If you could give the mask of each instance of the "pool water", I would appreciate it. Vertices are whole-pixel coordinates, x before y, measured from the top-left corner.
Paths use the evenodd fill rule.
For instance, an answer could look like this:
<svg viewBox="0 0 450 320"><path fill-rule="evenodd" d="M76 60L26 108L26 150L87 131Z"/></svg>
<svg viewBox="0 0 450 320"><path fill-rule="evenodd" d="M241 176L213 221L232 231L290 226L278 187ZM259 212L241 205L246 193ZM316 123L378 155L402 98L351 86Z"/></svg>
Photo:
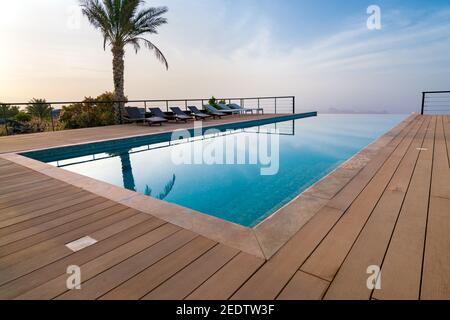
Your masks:
<svg viewBox="0 0 450 320"><path fill-rule="evenodd" d="M253 123L247 128L242 128L229 132L233 137L250 138L258 140L268 139L268 133L276 134L279 144L279 165L274 175L261 175L263 164L175 164L172 155L184 151L206 146L223 145L225 136L213 137L209 139L195 138L186 143L167 143L167 136L153 144L143 143L139 146L122 141L119 148L111 146L111 150L97 150L95 146L81 152L62 152L57 157L40 153L27 155L74 172L189 208L248 227L253 227L293 199L306 189L406 118L406 115L317 115L319 116L267 124ZM243 147L236 145L234 151ZM270 132L276 128L278 133Z"/></svg>

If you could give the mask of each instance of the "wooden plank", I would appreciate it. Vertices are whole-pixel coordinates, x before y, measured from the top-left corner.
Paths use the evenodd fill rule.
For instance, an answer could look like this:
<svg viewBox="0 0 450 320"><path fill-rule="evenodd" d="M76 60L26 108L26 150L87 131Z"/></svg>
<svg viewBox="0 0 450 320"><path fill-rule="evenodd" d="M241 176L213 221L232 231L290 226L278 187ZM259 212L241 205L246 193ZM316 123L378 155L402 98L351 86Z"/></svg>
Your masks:
<svg viewBox="0 0 450 320"><path fill-rule="evenodd" d="M59 196L50 195L44 198L22 204L16 206L10 207L0 210L0 222L28 213L43 209L45 209L54 205L60 204L70 200L75 199L89 193L79 188L74 187L70 187L69 191Z"/></svg>
<svg viewBox="0 0 450 320"><path fill-rule="evenodd" d="M450 257L450 241L448 231L450 228L449 217L450 219L450 199L431 196L430 204L426 243L422 278L421 297L422 300L450 300L450 279L449 275Z"/></svg>
<svg viewBox="0 0 450 320"><path fill-rule="evenodd" d="M427 129L429 125L428 119L418 132L405 155L401 161L389 184L370 215L365 225L352 226L352 228L362 230L342 264L343 265L336 265L339 271L332 282L325 296L325 299L342 300L342 299L363 300L369 300L373 291L367 287L367 270L369 266L381 266L400 212L418 158L421 151L417 149L422 147Z"/></svg>
<svg viewBox="0 0 450 320"><path fill-rule="evenodd" d="M48 180L46 181L32 186L27 188L26 193L22 190L12 192L8 193L4 193L0 195L0 200L2 200L6 198L15 197L15 196L20 197L27 194L28 193L30 194L39 193L40 189L42 188L46 188L54 186L61 186L66 185L66 183L57 181L58 180Z"/></svg>
<svg viewBox="0 0 450 320"><path fill-rule="evenodd" d="M50 206L46 208L25 214L6 220L0 221L0 230L7 227L35 218L40 217L67 209L85 202L98 198L98 196L90 193L85 193L87 194L73 198L75 199L65 201L65 202Z"/></svg>
<svg viewBox="0 0 450 320"><path fill-rule="evenodd" d="M423 121L421 121L413 131L409 133L404 141L398 147L368 185L322 242L300 269L325 280L332 281L341 264L345 258L384 191L398 167L403 157L407 151Z"/></svg>
<svg viewBox="0 0 450 320"><path fill-rule="evenodd" d="M447 117L443 117L443 121L444 131L447 148L448 159L449 165L450 167L450 116L445 116Z"/></svg>
<svg viewBox="0 0 450 320"><path fill-rule="evenodd" d="M240 252L239 250L220 244L219 244L182 270L145 296L142 298L145 300L179 300L183 299L187 296L214 274Z"/></svg>
<svg viewBox="0 0 450 320"><path fill-rule="evenodd" d="M31 290L36 287L46 283L59 276L71 265L83 265L96 258L108 253L108 252L129 242L136 238L160 227L166 224L158 219L152 218L144 222L128 229L113 235L105 240L100 241L94 245L78 252L74 253L70 253L60 259L46 265L39 269L25 275L0 287L0 299L11 299L19 296Z"/></svg>
<svg viewBox="0 0 450 320"><path fill-rule="evenodd" d="M2 261L1 257L7 256L45 241L57 238L59 236L64 235L83 226L84 226L125 210L125 206L118 205L96 212L92 214L54 228L14 242L6 245L0 246L0 261ZM64 244L55 240L55 245Z"/></svg>
<svg viewBox="0 0 450 320"><path fill-rule="evenodd" d="M55 181L51 181L45 184L42 184L34 188L28 189L25 191L11 193L0 196L0 202L1 208L5 207L10 203L15 201L20 204L19 200L23 200L21 203L37 199L40 194L45 194L50 192L53 190L61 189L62 188L68 187L71 185L56 180Z"/></svg>
<svg viewBox="0 0 450 320"><path fill-rule="evenodd" d="M83 284L81 290L70 291L58 297L58 299L67 300L89 300L96 299L133 277L165 257L188 243L198 236L194 233L186 230L182 230L163 240L155 245L128 259L91 279Z"/></svg>
<svg viewBox="0 0 450 320"><path fill-rule="evenodd" d="M181 248L170 254L127 281L123 283L100 298L103 300L132 300L139 299L181 270L216 245L216 242L199 236Z"/></svg>
<svg viewBox="0 0 450 320"><path fill-rule="evenodd" d="M29 236L66 223L101 210L114 206L116 203L96 196L96 198L62 210L35 218L32 218L23 222L7 227L0 229L0 242L7 243L21 239Z"/></svg>
<svg viewBox="0 0 450 320"><path fill-rule="evenodd" d="M301 271L298 271L291 280L285 288L280 294L277 300L321 300L325 292L329 285L329 282L311 275L305 273Z"/></svg>
<svg viewBox="0 0 450 320"><path fill-rule="evenodd" d="M343 213L343 211L334 208L324 207L288 242L247 281L231 298L233 300L274 300L297 271L301 265L307 258L333 226Z"/></svg>
<svg viewBox="0 0 450 320"><path fill-rule="evenodd" d="M227 300L238 290L240 286L248 280L265 262L263 259L241 252L193 292L185 299L190 300Z"/></svg>
<svg viewBox="0 0 450 320"><path fill-rule="evenodd" d="M253 275L232 297L232 299L240 300L249 299L253 300L258 299L264 300L275 299L303 263L341 217L345 211L327 206L322 209L276 254ZM411 123L394 138L384 150L395 150L409 132L416 126L415 122ZM344 192L348 207L360 192L346 192L347 186L336 196L339 197ZM378 156L371 161L367 166L381 166L391 154L384 153L385 157ZM359 173L369 174L364 169Z"/></svg>
<svg viewBox="0 0 450 320"><path fill-rule="evenodd" d="M449 235L450 225L450 171L448 165L448 160L443 128L443 124L442 117L439 117L436 130L431 189L431 193L426 236L423 270L421 293L421 299L427 300L432 299L450 299L450 279L449 275L450 257L450 239Z"/></svg>
<svg viewBox="0 0 450 320"><path fill-rule="evenodd" d="M436 125L436 118L434 118L427 135L415 169L394 233L381 269L382 279L382 284L381 289L374 291L373 297L378 300L415 300L419 299L426 226L430 189L434 142L434 136Z"/></svg>
<svg viewBox="0 0 450 320"><path fill-rule="evenodd" d="M45 175L36 171L30 169L17 164L11 162L8 166L6 166L0 167L0 174L5 177L4 181L12 184L21 180L25 180L27 176L36 178L37 177L45 177ZM5 187L5 184L2 184L1 187Z"/></svg>
<svg viewBox="0 0 450 320"><path fill-rule="evenodd" d="M117 213L62 235L58 237L38 244L26 249L14 253L0 259L0 266L2 270L0 274L0 285L8 282L42 267L70 254L74 253L63 244L71 242L112 224L120 221L126 218L130 214L125 211Z"/></svg>
<svg viewBox="0 0 450 320"><path fill-rule="evenodd" d="M3 180L6 181L13 178L20 177L25 177L30 174L35 174L36 172L30 169L26 168L23 167L19 169L14 166L11 166L7 167L0 167L0 174Z"/></svg>
<svg viewBox="0 0 450 320"><path fill-rule="evenodd" d="M435 197L442 197L450 200L450 172L449 168L448 155L444 133L443 126L443 118L442 116L438 118L436 131L435 142L434 156L432 181L431 188L431 195Z"/></svg>
<svg viewBox="0 0 450 320"><path fill-rule="evenodd" d="M144 250L152 246L162 240L170 236L180 229L170 224L165 224L159 228L151 231L131 241L92 260L87 263L79 266L82 272L82 281L85 282L103 272L109 269ZM47 300L52 299L67 292L68 290L66 286L67 274L61 274L61 275L17 297L16 299L25 300Z"/></svg>
<svg viewBox="0 0 450 320"><path fill-rule="evenodd" d="M73 186L69 185L57 185L47 188L42 188L39 193L33 193L28 194L17 197L8 198L3 201L0 201L0 213L10 211L8 210L15 211L19 207L33 203L35 204L41 202L46 203L48 199L56 198L60 196L63 196L77 192L81 192L82 190Z"/></svg>
<svg viewBox="0 0 450 320"><path fill-rule="evenodd" d="M405 138L409 134L418 126L419 121L413 122L402 131L385 147L378 152L375 156L344 188L327 203L328 206L343 210L348 208L350 203L356 199L384 164L394 151L398 149L400 144Z"/></svg>
<svg viewBox="0 0 450 320"><path fill-rule="evenodd" d="M28 177L26 181L23 181L19 183L1 185L0 188L0 195L12 192L25 190L29 187L49 180L53 180L50 177L42 175L38 175L37 177L31 176Z"/></svg>

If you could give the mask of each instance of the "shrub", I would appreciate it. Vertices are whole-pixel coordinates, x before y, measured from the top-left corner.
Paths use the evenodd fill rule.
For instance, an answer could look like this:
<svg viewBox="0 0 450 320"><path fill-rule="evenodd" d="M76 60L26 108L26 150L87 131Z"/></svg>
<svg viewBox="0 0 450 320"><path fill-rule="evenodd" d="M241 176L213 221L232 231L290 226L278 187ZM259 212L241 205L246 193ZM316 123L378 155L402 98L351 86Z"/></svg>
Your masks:
<svg viewBox="0 0 450 320"><path fill-rule="evenodd" d="M32 120L32 116L30 114L23 112L18 112L14 117L15 120L21 122L30 122Z"/></svg>
<svg viewBox="0 0 450 320"><path fill-rule="evenodd" d="M210 99L209 99L208 103L210 103L208 104L214 107L217 106L217 101L215 97L214 96Z"/></svg>
<svg viewBox="0 0 450 320"><path fill-rule="evenodd" d="M12 118L17 115L20 111L18 107L17 106L3 105L0 102L0 118L2 119L6 117L8 120L8 118Z"/></svg>
<svg viewBox="0 0 450 320"><path fill-rule="evenodd" d="M65 129L73 129L91 127L113 125L115 122L114 103L107 103L110 101L114 101L115 97L113 93L107 92L95 98L86 97L83 102L62 107L61 115L59 119ZM104 103L97 103L99 102L106 102Z"/></svg>
<svg viewBox="0 0 450 320"><path fill-rule="evenodd" d="M219 104L223 104L226 105L227 104L225 100L224 101L223 99L219 101Z"/></svg>

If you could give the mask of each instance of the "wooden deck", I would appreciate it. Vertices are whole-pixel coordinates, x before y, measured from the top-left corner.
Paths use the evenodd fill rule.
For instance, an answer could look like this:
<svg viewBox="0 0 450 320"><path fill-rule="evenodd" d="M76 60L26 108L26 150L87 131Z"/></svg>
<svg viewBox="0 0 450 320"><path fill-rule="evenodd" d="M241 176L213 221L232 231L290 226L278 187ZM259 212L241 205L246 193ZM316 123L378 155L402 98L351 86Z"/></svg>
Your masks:
<svg viewBox="0 0 450 320"><path fill-rule="evenodd" d="M280 250L268 261L252 256L146 214L105 199L6 160L0 160L0 299L308 299L450 299L450 116L418 116L391 131L389 143ZM66 268L71 265L81 266L82 289L69 291L66 287ZM372 265L381 266L381 290L367 289L367 268ZM97 240L96 244L74 253L64 245L88 235ZM31 142L17 139L13 150L28 148Z"/></svg>

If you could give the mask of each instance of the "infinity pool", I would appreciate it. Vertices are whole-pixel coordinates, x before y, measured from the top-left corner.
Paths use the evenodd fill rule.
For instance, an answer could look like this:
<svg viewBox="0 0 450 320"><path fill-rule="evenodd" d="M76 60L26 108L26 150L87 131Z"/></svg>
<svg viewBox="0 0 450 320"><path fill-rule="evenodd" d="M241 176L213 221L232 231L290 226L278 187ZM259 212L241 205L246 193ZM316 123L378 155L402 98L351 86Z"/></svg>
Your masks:
<svg viewBox="0 0 450 320"><path fill-rule="evenodd" d="M189 208L248 227L253 227L293 199L302 192L404 119L407 115L319 115L319 116L272 123L254 122L245 126L220 128L221 133L214 132L187 139L172 141L169 134L122 140L111 142L33 152L24 155L74 172ZM258 159L260 152L265 156L264 161ZM245 153L246 158L237 159Z"/></svg>

